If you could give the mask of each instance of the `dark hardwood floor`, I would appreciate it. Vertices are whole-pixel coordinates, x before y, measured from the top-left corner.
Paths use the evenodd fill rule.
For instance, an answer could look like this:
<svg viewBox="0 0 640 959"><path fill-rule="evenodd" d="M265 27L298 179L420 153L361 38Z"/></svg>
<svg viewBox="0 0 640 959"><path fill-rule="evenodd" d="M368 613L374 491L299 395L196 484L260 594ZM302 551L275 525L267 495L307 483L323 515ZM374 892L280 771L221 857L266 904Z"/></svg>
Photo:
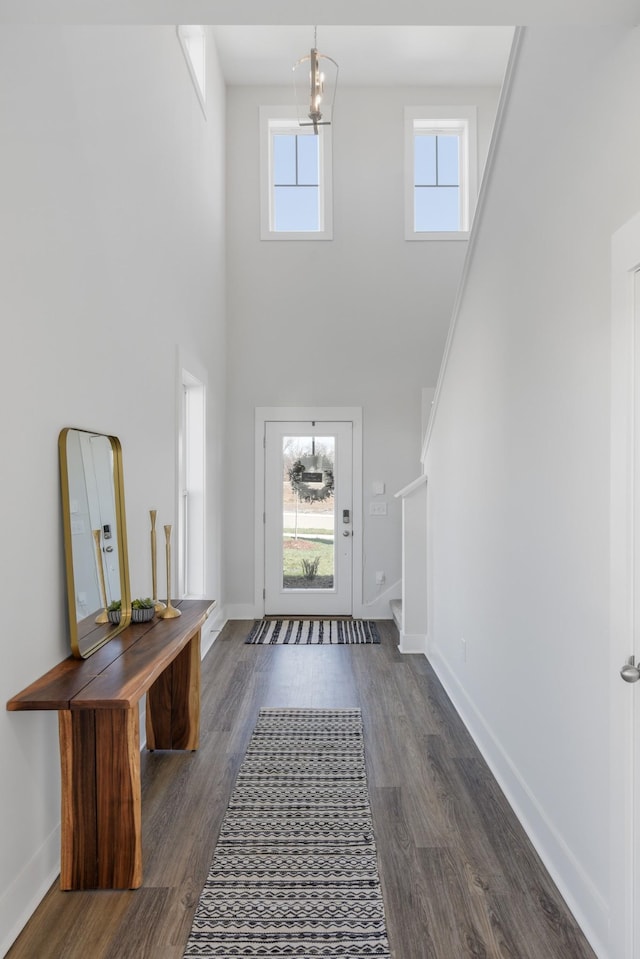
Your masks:
<svg viewBox="0 0 640 959"><path fill-rule="evenodd" d="M393 959L594 959L594 955L572 918L424 657L399 654L396 631L392 623L380 623L381 646L312 647L244 646L249 622L228 623L203 663L201 749L196 753L155 752L143 754L144 887L136 891L62 892L54 885L7 956L11 959L182 959L198 895L203 884L236 774L261 706L360 707L363 714L370 794Z"/></svg>

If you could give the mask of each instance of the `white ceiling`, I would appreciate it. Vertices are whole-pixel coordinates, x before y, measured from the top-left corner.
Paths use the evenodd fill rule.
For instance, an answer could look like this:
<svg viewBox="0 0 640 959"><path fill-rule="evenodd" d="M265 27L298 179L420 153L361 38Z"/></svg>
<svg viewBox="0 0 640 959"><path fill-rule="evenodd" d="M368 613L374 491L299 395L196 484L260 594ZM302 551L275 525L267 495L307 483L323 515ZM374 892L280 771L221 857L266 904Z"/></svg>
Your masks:
<svg viewBox="0 0 640 959"><path fill-rule="evenodd" d="M513 35L513 26L325 26L317 27L317 49L337 61L340 69L339 85L434 86L501 85ZM308 53L313 44L314 26L241 25L237 26L215 26L214 33L225 78L228 84L289 85L292 81L292 68L295 61Z"/></svg>
<svg viewBox="0 0 640 959"><path fill-rule="evenodd" d="M320 11L325 24L425 25L508 24L533 25L621 24L637 25L640 15L638 0L323 0ZM0 0L0 23L87 24L270 24L277 25L294 23L313 24L318 22L318 0Z"/></svg>

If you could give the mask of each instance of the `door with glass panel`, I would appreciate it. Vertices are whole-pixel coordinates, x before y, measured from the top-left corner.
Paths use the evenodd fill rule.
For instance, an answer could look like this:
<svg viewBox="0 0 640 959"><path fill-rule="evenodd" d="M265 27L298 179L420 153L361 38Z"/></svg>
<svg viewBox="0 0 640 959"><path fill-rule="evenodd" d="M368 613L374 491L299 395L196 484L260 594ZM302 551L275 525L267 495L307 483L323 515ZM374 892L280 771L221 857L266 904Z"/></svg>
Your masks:
<svg viewBox="0 0 640 959"><path fill-rule="evenodd" d="M353 541L352 505L352 424L348 422L313 422L266 422L265 427L265 613L269 615L321 616L326 615L350 615L352 611L352 563Z"/></svg>

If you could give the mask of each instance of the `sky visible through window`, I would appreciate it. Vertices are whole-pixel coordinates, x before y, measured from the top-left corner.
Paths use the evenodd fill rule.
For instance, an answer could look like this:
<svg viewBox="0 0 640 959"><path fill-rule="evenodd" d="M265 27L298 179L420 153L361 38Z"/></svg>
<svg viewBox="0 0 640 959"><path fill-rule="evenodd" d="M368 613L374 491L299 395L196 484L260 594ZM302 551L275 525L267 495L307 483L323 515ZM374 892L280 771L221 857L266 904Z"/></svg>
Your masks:
<svg viewBox="0 0 640 959"><path fill-rule="evenodd" d="M319 201L319 164L318 137L314 135L300 134L273 134L273 146L274 230L280 232L311 232L320 230Z"/></svg>
<svg viewBox="0 0 640 959"><path fill-rule="evenodd" d="M414 137L414 228L416 232L447 232L460 230L460 182L459 159L459 135L421 134Z"/></svg>

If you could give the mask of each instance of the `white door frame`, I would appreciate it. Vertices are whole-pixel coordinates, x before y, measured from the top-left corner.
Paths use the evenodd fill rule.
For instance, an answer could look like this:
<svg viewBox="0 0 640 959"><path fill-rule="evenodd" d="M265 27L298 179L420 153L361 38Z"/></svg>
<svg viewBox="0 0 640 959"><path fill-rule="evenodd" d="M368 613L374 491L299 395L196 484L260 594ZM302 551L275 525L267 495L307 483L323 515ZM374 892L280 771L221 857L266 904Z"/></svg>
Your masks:
<svg viewBox="0 0 640 959"><path fill-rule="evenodd" d="M255 510L254 603L256 619L264 616L264 591L265 547L264 524L265 500L265 425L267 421L284 422L307 421L351 422L353 429L353 544L352 571L353 617L363 616L362 589L363 535L362 494L362 407L256 407L255 412Z"/></svg>
<svg viewBox="0 0 640 959"><path fill-rule="evenodd" d="M634 959L640 936L640 919L634 916L634 900L638 898L640 877L640 815L634 812L634 796L640 775L637 758L640 732L634 728L640 715L640 683L629 685L620 678L620 669L630 655L640 655L640 641L635 639L640 623L636 583L640 573L639 537L640 497L634 492L640 479L639 441L640 437L640 343L634 274L640 267L640 212L612 237L611 478L610 541L611 545L610 580L610 751L611 773L610 806L610 931L609 956L613 959Z"/></svg>

